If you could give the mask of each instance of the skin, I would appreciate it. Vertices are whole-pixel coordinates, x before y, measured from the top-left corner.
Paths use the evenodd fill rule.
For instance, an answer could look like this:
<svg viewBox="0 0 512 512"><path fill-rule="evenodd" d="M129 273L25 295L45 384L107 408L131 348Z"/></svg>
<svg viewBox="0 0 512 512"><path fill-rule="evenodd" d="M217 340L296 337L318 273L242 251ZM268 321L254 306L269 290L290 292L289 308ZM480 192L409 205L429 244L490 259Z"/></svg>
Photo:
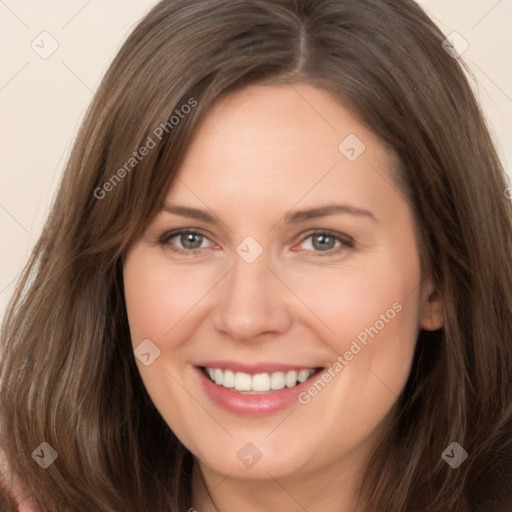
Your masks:
<svg viewBox="0 0 512 512"><path fill-rule="evenodd" d="M148 338L160 349L160 355L149 367L137 362L144 384L162 417L195 457L192 506L201 511L345 511L366 510L355 503L357 491L368 458L386 431L396 401L407 380L419 329L436 330L443 324L443 304L428 276L422 276L414 219L406 201L390 176L394 158L389 149L330 94L309 84L251 86L226 96L214 107L196 133L178 177L168 193L166 202L205 210L217 218L216 225L162 211L126 255L124 263L125 294L133 346ZM307 405L296 403L282 412L254 419L230 413L213 403L203 391L193 366L204 360L266 361L328 368L349 349L353 340L397 302L402 308ZM284 223L285 214L331 203L345 204L369 211L374 216L339 213L291 224ZM349 134L356 134L367 149L353 162L337 148ZM249 265L235 250L247 236L252 236L264 251ZM236 453L249 441L262 452L262 458L250 469L240 462ZM159 245L162 234L185 227L202 233L189 244L178 235ZM335 231L343 238L327 240L310 236L313 229ZM199 470L211 492L215 507L202 488ZM353 240L352 247L343 244L347 236Z"/></svg>

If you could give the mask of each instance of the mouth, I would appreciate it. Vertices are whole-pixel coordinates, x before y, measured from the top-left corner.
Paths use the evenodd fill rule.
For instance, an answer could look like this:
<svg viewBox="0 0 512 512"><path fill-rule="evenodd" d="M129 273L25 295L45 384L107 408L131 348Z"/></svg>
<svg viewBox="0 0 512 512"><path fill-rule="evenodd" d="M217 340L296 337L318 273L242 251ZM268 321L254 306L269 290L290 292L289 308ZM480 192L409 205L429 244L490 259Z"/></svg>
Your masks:
<svg viewBox="0 0 512 512"><path fill-rule="evenodd" d="M199 368L208 380L216 385L235 392L242 394L258 395L271 393L287 389L293 389L305 382L324 369L320 367L295 369L291 370L281 370L270 372L261 372L252 374L218 367L210 367L200 366Z"/></svg>
<svg viewBox="0 0 512 512"><path fill-rule="evenodd" d="M205 397L210 403L234 415L252 418L267 416L278 413L298 404L298 397L312 382L316 375L323 371L323 367L298 367L269 364L255 366L236 363L230 363L212 362L199 365L194 368Z"/></svg>

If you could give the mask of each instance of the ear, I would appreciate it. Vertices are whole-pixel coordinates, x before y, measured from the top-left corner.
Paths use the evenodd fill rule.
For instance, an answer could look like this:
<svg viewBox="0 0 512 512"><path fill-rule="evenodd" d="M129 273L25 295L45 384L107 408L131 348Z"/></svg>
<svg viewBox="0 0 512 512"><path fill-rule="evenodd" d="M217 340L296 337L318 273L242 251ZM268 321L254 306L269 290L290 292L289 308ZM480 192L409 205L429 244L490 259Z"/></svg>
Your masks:
<svg viewBox="0 0 512 512"><path fill-rule="evenodd" d="M437 289L430 275L422 285L420 311L420 328L425 330L432 331L439 329L444 325L444 304L441 295Z"/></svg>

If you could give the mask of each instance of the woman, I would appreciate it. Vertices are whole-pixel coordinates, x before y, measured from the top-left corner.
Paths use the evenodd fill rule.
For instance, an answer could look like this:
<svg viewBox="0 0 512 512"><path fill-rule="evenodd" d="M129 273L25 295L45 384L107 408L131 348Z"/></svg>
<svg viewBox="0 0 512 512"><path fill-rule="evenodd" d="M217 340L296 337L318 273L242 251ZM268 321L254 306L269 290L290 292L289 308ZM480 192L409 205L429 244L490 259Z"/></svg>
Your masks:
<svg viewBox="0 0 512 512"><path fill-rule="evenodd" d="M443 35L416 4L408 0L243 1L161 1L133 31L106 74L81 129L49 218L8 311L2 335L1 405L6 494L40 511L288 510L492 512L512 509L512 450L512 213L503 170L459 61L442 48Z"/></svg>

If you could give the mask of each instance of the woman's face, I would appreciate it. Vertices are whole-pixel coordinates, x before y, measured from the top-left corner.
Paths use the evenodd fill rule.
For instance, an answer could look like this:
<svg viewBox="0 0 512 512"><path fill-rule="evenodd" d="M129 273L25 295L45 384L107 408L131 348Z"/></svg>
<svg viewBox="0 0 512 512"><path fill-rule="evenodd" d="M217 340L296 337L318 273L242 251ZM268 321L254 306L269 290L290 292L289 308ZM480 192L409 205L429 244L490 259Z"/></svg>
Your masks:
<svg viewBox="0 0 512 512"><path fill-rule="evenodd" d="M408 377L419 328L436 329L442 325L442 306L427 276L421 276L420 259L411 210L391 177L392 158L388 149L326 91L304 84L269 86L252 86L227 96L216 105L197 132L176 181L167 194L166 205L126 256L124 267L125 293L132 340L141 377L153 402L173 432L198 459L203 470L242 478L261 479L305 476L362 464L385 430L392 409Z"/></svg>

